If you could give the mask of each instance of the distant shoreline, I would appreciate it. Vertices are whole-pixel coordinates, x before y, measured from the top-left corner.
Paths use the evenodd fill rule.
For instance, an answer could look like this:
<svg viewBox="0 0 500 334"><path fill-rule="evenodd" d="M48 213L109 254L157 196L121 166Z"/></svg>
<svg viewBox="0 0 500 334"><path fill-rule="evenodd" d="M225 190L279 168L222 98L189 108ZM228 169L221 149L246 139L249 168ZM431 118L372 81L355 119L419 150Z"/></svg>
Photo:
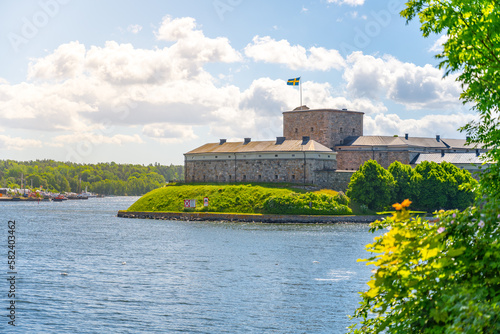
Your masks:
<svg viewBox="0 0 500 334"><path fill-rule="evenodd" d="M200 221L220 221L243 222L278 223L334 224L335 223L363 223L367 224L382 218L384 216L378 215L361 216L357 215L343 215L335 216L331 215L327 216L319 215L286 215L264 214L213 213L199 212L146 212L119 210L116 217L123 218L150 219L165 220Z"/></svg>

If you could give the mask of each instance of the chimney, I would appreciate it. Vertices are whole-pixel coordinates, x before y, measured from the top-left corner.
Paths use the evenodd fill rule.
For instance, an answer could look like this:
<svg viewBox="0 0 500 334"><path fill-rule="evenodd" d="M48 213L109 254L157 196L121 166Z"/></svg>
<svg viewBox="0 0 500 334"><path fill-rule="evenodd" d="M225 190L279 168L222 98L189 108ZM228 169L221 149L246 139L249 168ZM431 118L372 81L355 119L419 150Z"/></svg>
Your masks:
<svg viewBox="0 0 500 334"><path fill-rule="evenodd" d="M243 145L245 145L251 142L251 138L244 138L244 142Z"/></svg>
<svg viewBox="0 0 500 334"><path fill-rule="evenodd" d="M440 135L436 135L436 141L439 142L440 142Z"/></svg>
<svg viewBox="0 0 500 334"><path fill-rule="evenodd" d="M220 141L219 145L224 145L222 144L226 143L226 139L220 139Z"/></svg>
<svg viewBox="0 0 500 334"><path fill-rule="evenodd" d="M409 136L409 135L407 132L405 135L405 139L408 140Z"/></svg>
<svg viewBox="0 0 500 334"><path fill-rule="evenodd" d="M286 137L276 137L276 141L275 145L279 145L283 144L283 143L286 139Z"/></svg>
<svg viewBox="0 0 500 334"><path fill-rule="evenodd" d="M303 136L302 139L302 144L300 145L305 145L309 142L310 138L309 136Z"/></svg>
<svg viewBox="0 0 500 334"><path fill-rule="evenodd" d="M441 150L441 157L444 157L445 153L445 151L443 150Z"/></svg>

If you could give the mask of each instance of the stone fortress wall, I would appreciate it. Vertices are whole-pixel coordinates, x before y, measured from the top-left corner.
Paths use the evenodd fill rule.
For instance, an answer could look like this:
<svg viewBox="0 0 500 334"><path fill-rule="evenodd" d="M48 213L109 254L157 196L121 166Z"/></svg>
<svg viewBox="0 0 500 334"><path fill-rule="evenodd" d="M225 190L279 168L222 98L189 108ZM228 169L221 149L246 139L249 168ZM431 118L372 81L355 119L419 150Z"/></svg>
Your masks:
<svg viewBox="0 0 500 334"><path fill-rule="evenodd" d="M240 153L233 153L222 155L203 155L186 157L185 164L185 178L186 182L279 182L300 183L315 184L316 177L315 172L318 170L327 170L331 171L335 170L337 166L334 152L327 154L318 154L310 152L288 152L284 153L275 152L271 153L263 153L251 155Z"/></svg>
<svg viewBox="0 0 500 334"><path fill-rule="evenodd" d="M353 111L330 109L309 110L307 107L303 106L303 110L298 108L293 111L283 112L283 136L289 139L300 139L304 136L309 136L310 138L332 149L337 145L341 145L346 137L351 136L363 136L363 119L364 113Z"/></svg>

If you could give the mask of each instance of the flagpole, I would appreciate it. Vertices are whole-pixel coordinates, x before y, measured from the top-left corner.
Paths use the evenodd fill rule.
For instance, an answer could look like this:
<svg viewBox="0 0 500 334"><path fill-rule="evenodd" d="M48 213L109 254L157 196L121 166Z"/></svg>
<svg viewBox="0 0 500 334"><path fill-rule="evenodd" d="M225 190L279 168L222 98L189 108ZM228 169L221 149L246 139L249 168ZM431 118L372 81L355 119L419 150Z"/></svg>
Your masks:
<svg viewBox="0 0 500 334"><path fill-rule="evenodd" d="M300 108L302 109L302 85L301 81L302 81L300 77L299 83L300 97Z"/></svg>

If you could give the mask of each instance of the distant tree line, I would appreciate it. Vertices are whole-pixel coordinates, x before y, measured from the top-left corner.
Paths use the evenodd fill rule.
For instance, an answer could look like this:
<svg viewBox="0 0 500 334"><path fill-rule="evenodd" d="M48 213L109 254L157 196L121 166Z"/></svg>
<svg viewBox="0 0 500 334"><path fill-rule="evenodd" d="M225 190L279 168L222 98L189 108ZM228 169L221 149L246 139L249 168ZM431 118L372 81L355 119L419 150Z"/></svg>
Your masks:
<svg viewBox="0 0 500 334"><path fill-rule="evenodd" d="M85 190L104 195L141 195L161 186L170 181L180 181L184 180L183 166L175 165L165 166L158 163L148 165L120 164L114 163L82 164L67 162L59 162L51 160L41 160L22 162L10 160L0 160L0 187L21 188L21 180L24 179L24 186L58 192L80 192Z"/></svg>
<svg viewBox="0 0 500 334"><path fill-rule="evenodd" d="M354 201L367 207L372 210L381 210L390 208L392 204L407 199L413 201L411 208L431 212L441 209L463 209L472 204L475 197L473 189L478 184L469 171L458 168L450 163L444 162L440 164L425 161L413 168L397 161L391 164L387 170L373 160L368 160L353 174L346 194Z"/></svg>

